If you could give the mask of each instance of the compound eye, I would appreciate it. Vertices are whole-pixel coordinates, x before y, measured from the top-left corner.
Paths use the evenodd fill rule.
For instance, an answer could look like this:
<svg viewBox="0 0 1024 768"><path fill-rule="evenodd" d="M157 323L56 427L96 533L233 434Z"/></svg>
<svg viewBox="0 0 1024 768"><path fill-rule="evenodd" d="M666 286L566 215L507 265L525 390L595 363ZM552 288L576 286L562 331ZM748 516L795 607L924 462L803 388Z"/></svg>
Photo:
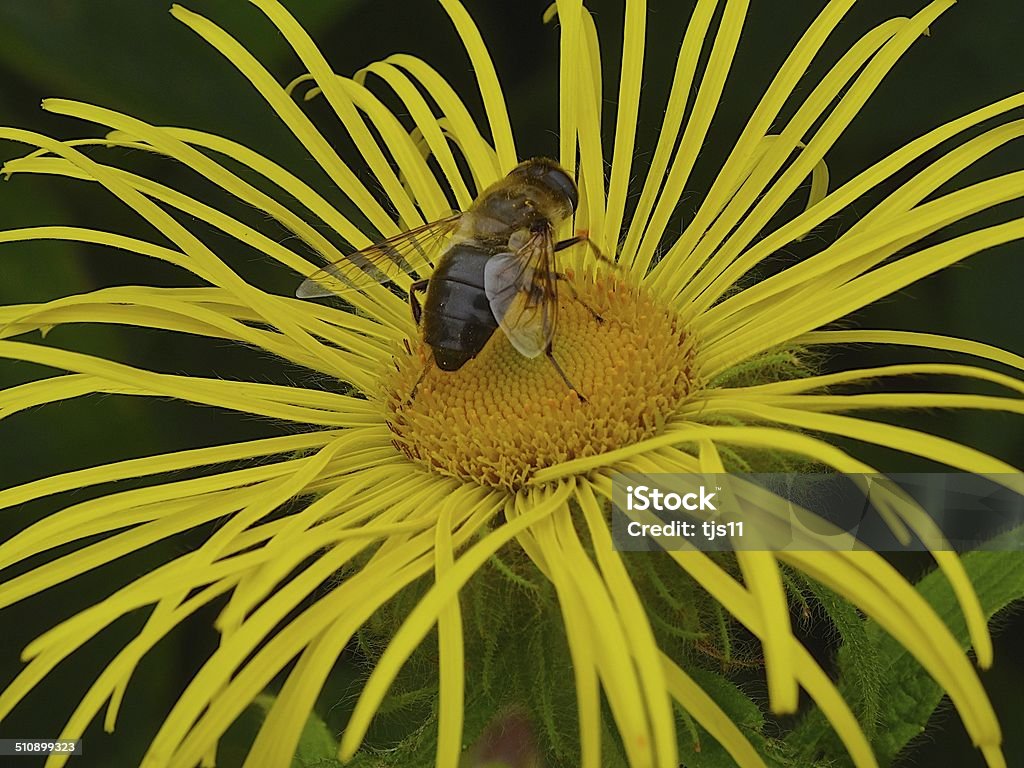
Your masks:
<svg viewBox="0 0 1024 768"><path fill-rule="evenodd" d="M560 168L547 168L543 176L543 180L546 185L558 194L567 199L573 211L576 210L578 203L578 190L575 181L564 171Z"/></svg>

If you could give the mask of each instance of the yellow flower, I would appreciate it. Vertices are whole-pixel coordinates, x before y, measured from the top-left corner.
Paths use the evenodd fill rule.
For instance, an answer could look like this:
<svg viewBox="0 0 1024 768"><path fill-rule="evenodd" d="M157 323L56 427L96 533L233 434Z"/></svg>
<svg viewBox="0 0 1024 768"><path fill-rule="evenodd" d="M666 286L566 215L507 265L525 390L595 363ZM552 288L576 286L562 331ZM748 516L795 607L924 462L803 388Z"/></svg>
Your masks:
<svg viewBox="0 0 1024 768"><path fill-rule="evenodd" d="M325 680L360 628L407 586L432 581L380 654L341 739L340 758L352 758L400 669L436 625L439 652L436 765L455 768L463 748L464 632L458 594L479 569L511 544L556 590L575 677L581 766L597 768L610 747L601 720L605 697L630 766L678 766L676 703L721 744L741 767L766 765L746 734L656 641L644 602L610 537L606 512L614 472L720 472L738 449L794 455L847 473L875 470L816 434L879 444L970 472L1002 474L1020 491L1015 469L983 453L930 434L849 415L863 409L950 407L1022 413L1019 398L950 393L830 394L828 388L889 376L950 374L1024 391L1019 379L975 366L948 363L902 364L821 375L797 373L795 349L847 343L906 345L956 352L1024 370L1024 359L978 342L927 334L878 330L821 330L853 311L984 249L1024 236L1024 219L993 225L907 252L907 247L961 219L1024 194L1024 171L935 196L948 179L1024 131L1019 121L990 128L932 161L816 255L740 290L740 280L764 261L949 139L1024 104L1024 93L985 107L913 140L830 193L823 157L900 56L953 2L943 0L869 30L801 100L796 84L853 2L829 2L782 65L681 237L668 237L669 223L709 129L739 41L747 3L698 1L681 47L661 130L643 184L631 190L647 21L643 1L627 1L613 145L602 146L601 54L593 19L579 2L560 2L560 165L578 171L581 202L571 229L586 230L619 269L592 268L585 248L565 253L571 283L604 322L565 296L554 353L587 402L573 396L543 357L527 361L498 333L481 355L455 374L431 370L410 402L426 358L403 298L384 287L346 295L348 309L269 294L243 280L170 210L205 223L307 277L317 269L293 248L155 181L90 158L83 145L129 147L171 157L278 222L327 261L463 207L520 161L498 78L481 37L458 0L441 0L472 60L486 115L486 132L438 72L405 53L371 64L352 78L339 76L278 0L252 0L285 37L310 75L286 87L215 23L176 5L172 13L228 59L263 97L371 228L365 231L287 169L227 138L188 129L159 127L107 109L67 100L44 101L45 109L106 127L105 139L63 142L21 129L0 129L0 137L39 149L3 170L94 180L154 226L165 244L78 226L29 227L0 233L0 243L59 238L108 246L181 266L209 284L203 288L118 287L0 311L3 338L76 322L131 324L247 344L351 386L345 392L164 374L27 341L0 340L0 355L69 372L3 391L0 414L97 392L175 398L315 428L290 435L137 459L54 476L0 492L3 508L69 490L144 476L151 484L71 505L0 544L0 566L9 568L72 541L81 546L8 580L0 588L0 604L9 605L128 553L216 520L220 524L202 545L165 563L44 634L25 649L26 667L0 697L0 719L63 660L121 616L148 606L148 620L76 705L60 736L78 737L109 700L105 724L111 730L133 670L154 644L201 607L224 598L216 625L221 641L178 699L149 748L144 767L192 766L212 755L227 728L281 673L286 678L259 731L247 765L287 766ZM975 672L954 636L914 588L876 553L739 552L736 574L704 553L667 554L763 644L770 705L775 713L793 713L802 687L824 712L859 768L877 765L869 742L836 687L791 630L780 565L797 568L849 600L905 646L945 690L990 767L1003 765L999 724ZM295 103L291 91L306 79L329 102L398 216L397 222ZM955 587L981 667L993 661L984 615L957 556L937 551L936 560ZM812 187L805 211L776 227L772 217L809 177ZM414 128L412 132L377 96L395 93ZM893 525L920 526L909 508L896 507ZM160 474L201 469L194 480L161 480ZM220 162L223 157L252 171L243 178ZM780 125L783 106L800 107ZM296 497L307 503L273 514ZM640 194L627 218L630 191Z"/></svg>

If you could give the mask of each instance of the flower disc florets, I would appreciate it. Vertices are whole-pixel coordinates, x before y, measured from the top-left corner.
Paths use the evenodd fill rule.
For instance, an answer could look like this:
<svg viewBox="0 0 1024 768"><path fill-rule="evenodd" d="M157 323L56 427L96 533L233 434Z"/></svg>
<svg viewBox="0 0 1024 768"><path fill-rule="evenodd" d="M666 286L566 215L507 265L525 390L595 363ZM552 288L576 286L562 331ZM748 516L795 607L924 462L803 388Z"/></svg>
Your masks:
<svg viewBox="0 0 1024 768"><path fill-rule="evenodd" d="M444 372L430 362L430 350L421 344L397 358L398 371L387 384L389 419L397 447L408 457L443 474L509 489L520 488L535 470L572 459L607 452L654 435L693 389L693 340L676 314L616 276L569 278L577 297L569 289L561 292L553 348L556 359L585 401L568 388L550 361L543 355L530 359L519 354L499 329L477 357L455 372ZM420 376L424 375L413 398L409 396Z"/></svg>

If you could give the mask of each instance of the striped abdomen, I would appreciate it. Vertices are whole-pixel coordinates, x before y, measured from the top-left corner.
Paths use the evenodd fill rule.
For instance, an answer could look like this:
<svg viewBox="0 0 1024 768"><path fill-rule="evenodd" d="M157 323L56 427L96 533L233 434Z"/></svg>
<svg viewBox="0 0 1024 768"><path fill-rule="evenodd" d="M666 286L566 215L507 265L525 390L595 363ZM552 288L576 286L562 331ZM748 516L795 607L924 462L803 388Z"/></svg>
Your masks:
<svg viewBox="0 0 1024 768"><path fill-rule="evenodd" d="M464 241L453 245L444 253L430 279L423 308L422 323L425 343L432 348L435 361L443 371L456 371L479 353L498 327L484 289L484 267L494 253L476 242Z"/></svg>

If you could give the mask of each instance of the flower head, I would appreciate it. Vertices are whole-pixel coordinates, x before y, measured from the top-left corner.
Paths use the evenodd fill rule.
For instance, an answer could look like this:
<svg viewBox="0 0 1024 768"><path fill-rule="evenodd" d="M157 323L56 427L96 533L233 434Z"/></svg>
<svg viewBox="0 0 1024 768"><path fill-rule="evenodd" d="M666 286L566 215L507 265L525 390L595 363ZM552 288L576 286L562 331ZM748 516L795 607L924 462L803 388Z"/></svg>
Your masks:
<svg viewBox="0 0 1024 768"><path fill-rule="evenodd" d="M576 296L560 302L554 354L586 399L568 388L553 365L542 356L526 359L501 335L455 376L430 365L428 348L403 356L392 386L389 421L397 446L406 456L442 474L515 491L530 482L535 471L573 459L604 454L655 436L685 401L692 388L694 346L678 317L628 284L611 276L577 281ZM412 401L408 396L422 374L423 378Z"/></svg>
<svg viewBox="0 0 1024 768"><path fill-rule="evenodd" d="M45 109L109 128L106 138L62 142L29 131L0 128L0 137L37 150L4 166L4 174L39 173L93 181L142 216L161 236L153 242L92 228L53 225L0 232L0 242L64 239L98 244L175 264L209 284L202 288L113 287L49 302L0 308L5 339L63 323L98 322L160 328L253 346L340 383L323 389L174 375L21 340L0 340L0 354L68 372L5 391L5 412L97 392L177 398L311 428L274 437L149 457L62 474L0 492L4 507L68 490L142 477L153 482L71 505L0 544L0 566L12 567L66 542L81 545L2 584L0 600L6 606L127 553L215 521L210 537L45 633L25 650L26 668L0 697L1 718L62 660L121 616L145 607L148 619L71 712L61 735L74 738L109 701L105 724L110 729L137 663L157 642L204 605L217 603L219 642L154 735L144 766L191 766L212 755L229 726L273 684L278 685L246 764L288 766L322 688L343 651L359 642L374 665L337 746L342 759L354 758L403 668L436 626L437 697L426 742L410 737L402 754L451 768L499 710L536 720L540 752L593 768L618 751L629 766L677 767L684 724L696 722L742 767L766 765L762 743L738 726L686 668L681 626L669 643L646 589L688 606L692 583L761 642L772 711L794 713L801 687L831 722L857 767L877 765L871 745L849 706L791 628L782 567L803 573L848 600L904 645L945 689L990 766L1002 765L1000 727L974 670L951 631L906 580L874 552L744 552L728 563L699 552L673 552L643 577L611 545L606 511L614 472L717 472L771 454L848 472L874 471L827 437L884 445L970 472L1003 474L1020 490L1016 470L995 458L937 436L859 417L861 409L966 407L1020 414L1019 399L957 393L849 394L845 387L888 375L956 375L1024 391L1017 378L962 363L903 364L819 374L807 369L804 349L839 343L910 345L962 353L1024 370L1024 359L977 342L909 332L821 329L870 303L981 250L1024 236L1024 221L1012 220L906 250L954 222L1024 195L1022 171L949 192L939 190L971 163L1023 133L1019 123L998 124L932 161L818 253L751 285L744 278L772 256L951 138L1024 104L1024 94L984 107L911 142L830 192L824 156L898 59L952 3L944 0L868 30L805 95L796 85L852 3L833 1L814 20L777 73L693 217L677 238L669 225L708 132L739 42L747 3L698 2L681 45L661 132L641 184L635 134L643 77L647 16L642 2L627 2L613 142L603 145L601 51L593 18L580 2L557 2L560 43L559 163L579 181L579 208L560 236L584 231L616 265L596 264L586 248L566 249L553 352L565 377L543 356L526 358L498 331L479 355L455 373L433 368L402 295L419 275L394 275L399 292L379 284L324 304L269 294L242 279L176 213L199 220L307 278L318 268L295 249L194 198L94 157L88 145L131 148L170 157L281 224L327 263L462 208L520 161L499 81L481 36L457 0L441 0L471 59L484 106L486 129L435 69L405 53L371 64L351 78L336 73L300 25L277 0L252 0L290 44L308 74L282 85L223 28L178 5L172 13L234 65L329 176L365 227L287 169L225 136L157 125L73 100L46 100ZM325 99L352 139L387 205L313 125L293 96L308 82L307 97ZM538 661L520 681L496 665L509 629L560 638L567 664ZM957 557L938 551L936 561L954 584L980 665L993 661L984 613ZM804 211L780 224L776 214L810 180ZM569 713L552 699L556 672L573 683ZM894 503L893 526L920 527L911 507ZM402 102L403 118L384 105L384 90ZM181 469L201 470L190 480L160 478ZM499 588L479 576L497 572Z"/></svg>

